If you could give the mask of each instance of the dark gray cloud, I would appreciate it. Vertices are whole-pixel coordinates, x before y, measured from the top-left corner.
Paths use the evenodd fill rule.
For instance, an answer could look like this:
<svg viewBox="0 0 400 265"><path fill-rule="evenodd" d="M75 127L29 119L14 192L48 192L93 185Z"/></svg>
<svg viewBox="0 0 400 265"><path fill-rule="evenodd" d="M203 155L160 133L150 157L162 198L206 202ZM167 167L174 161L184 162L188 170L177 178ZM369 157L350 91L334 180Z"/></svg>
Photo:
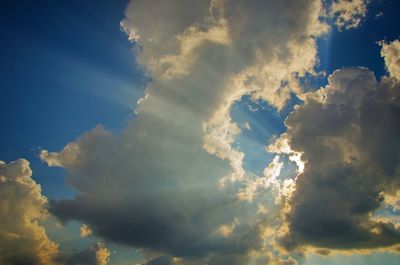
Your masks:
<svg viewBox="0 0 400 265"><path fill-rule="evenodd" d="M335 71L329 78L328 87L309 94L304 104L297 108L286 120L290 145L294 150L303 152L302 159L306 162L304 172L297 178L296 189L290 202L291 209L287 217L290 231L283 239L283 244L289 249L305 245L333 249L369 249L392 246L400 243L400 229L389 220L374 218L374 212L385 205L384 200L385 194L395 195L400 187L400 82L384 76L380 82L376 81L373 73L363 67Z"/></svg>
<svg viewBox="0 0 400 265"><path fill-rule="evenodd" d="M241 243L241 235L231 238L225 238L217 233L219 226L232 222L233 207L238 203L234 192L220 192L218 185L218 177L224 175L228 165L202 150L192 148L188 149L164 148L158 144L156 151L151 139L142 138L140 144L136 145L137 150L124 150L122 143L126 143L127 138L111 147L109 140L100 138L109 135L99 127L74 143L80 148L77 160L80 164L75 168L71 168L73 176L69 182L75 183L82 172L99 172L90 176L93 181L79 182L74 185L85 193L72 200L53 201L50 205L50 211L64 221L74 219L85 222L95 234L119 243L162 251L181 256L199 256L211 251L225 251L242 252L258 241L256 235L253 242ZM104 159L116 164L110 166ZM139 147L140 145L144 153L140 154ZM168 132L164 132L163 136L168 137ZM136 153L145 157L135 157ZM152 160L146 160L146 158L151 156Z"/></svg>

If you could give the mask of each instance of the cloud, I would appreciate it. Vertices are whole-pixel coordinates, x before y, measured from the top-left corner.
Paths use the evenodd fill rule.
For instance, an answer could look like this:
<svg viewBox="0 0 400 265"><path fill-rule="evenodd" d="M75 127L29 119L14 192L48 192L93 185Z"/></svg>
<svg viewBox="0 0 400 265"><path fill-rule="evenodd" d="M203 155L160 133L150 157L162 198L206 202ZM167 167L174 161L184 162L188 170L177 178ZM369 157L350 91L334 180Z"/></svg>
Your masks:
<svg viewBox="0 0 400 265"><path fill-rule="evenodd" d="M80 233L81 237L87 237L91 235L92 233L91 229L86 225L85 224L81 226L80 229Z"/></svg>
<svg viewBox="0 0 400 265"><path fill-rule="evenodd" d="M69 265L107 265L110 259L110 251L106 248L104 244L99 242L96 242L86 249L68 256L64 256L59 258L62 264Z"/></svg>
<svg viewBox="0 0 400 265"><path fill-rule="evenodd" d="M386 68L390 75L391 76L395 78L400 79L400 41L398 40L394 40L394 41L390 43L380 42L380 43L382 47L381 51L381 55L384 59Z"/></svg>
<svg viewBox="0 0 400 265"><path fill-rule="evenodd" d="M368 0L334 0L331 6L329 14L335 19L335 24L339 30L343 29L343 28L347 30L353 28L357 28L362 24L362 19L366 16L367 12L367 6L369 2Z"/></svg>
<svg viewBox="0 0 400 265"><path fill-rule="evenodd" d="M107 265L109 261L110 257L110 252L104 245L104 244L98 242L93 245L93 250L94 248L97 264L98 265Z"/></svg>
<svg viewBox="0 0 400 265"><path fill-rule="evenodd" d="M24 264L41 265L51 265L56 264L56 259L59 255L58 245L49 239L40 223L47 215L47 199L41 193L41 188L31 177L32 173L27 160L20 159L8 164L0 160L0 217L1 221L0 234L0 263L6 265Z"/></svg>
<svg viewBox="0 0 400 265"><path fill-rule="evenodd" d="M398 244L400 237L399 226L389 219L375 218L375 211L387 206L396 207L399 189L399 90L397 62L398 41L382 45L382 53L391 77L385 77L378 82L370 71L363 68L342 69L330 76L328 87L317 91L304 93L298 80L307 75L317 75L314 68L318 63L316 40L330 29L321 19L326 13L321 0L297 1L230 0L188 1L137 0L129 3L121 26L135 46L138 61L151 77L143 98L139 100L136 115L119 134L114 134L100 125L68 144L59 152L41 151L40 158L50 166L63 167L68 173L67 182L76 192L76 198L50 201L50 212L63 221L77 220L85 224L81 229L82 236L92 234L108 241L141 248L151 257L145 264L279 264L297 264L296 260L287 255L277 256L276 239L289 251L310 247L343 250L384 248ZM261 100L281 111L293 94L304 100L304 104L295 108L286 121L288 131L266 148L277 154L259 177L243 168L244 153L234 145L242 129L230 116L231 106L245 95L254 101ZM36 197L35 210L23 211L16 219L30 222L29 230L26 223L16 224L16 229L4 232L4 242L15 242L23 235L36 249L27 251L20 263L50 264L56 256L60 264L107 264L111 254L104 244L97 243L86 250L69 255L59 254L55 243L49 240L37 221L40 213L45 213L47 202L33 182L28 181L31 193L23 194ZM358 27L366 13L366 1L334 1L329 12L340 29ZM284 166L292 162L297 165L298 170L291 178L283 179ZM17 176L31 176L22 159ZM6 250L5 263L16 257L14 249ZM18 181L12 184L18 187L22 182ZM17 229L28 229L24 234Z"/></svg>
<svg viewBox="0 0 400 265"><path fill-rule="evenodd" d="M48 238L45 227L40 224L48 217L49 213L47 212L48 204L47 198L41 194L41 187L31 178L32 174L28 161L24 159L20 159L7 164L0 160L0 217L1 221L0 236L0 263L6 265L94 265L107 265L109 259L110 253L106 247L101 243L96 243L89 248L81 252L70 255L61 252L57 243Z"/></svg>
<svg viewBox="0 0 400 265"><path fill-rule="evenodd" d="M303 105L297 107L286 119L288 143L292 149L302 153L301 159L305 162L304 170L297 178L295 190L288 204L289 210L287 217L288 230L282 240L283 245L290 250L310 247L343 250L354 250L386 248L400 244L400 231L397 224L388 219L375 218L376 211L386 207L383 194L396 195L400 188L399 172L400 168L400 84L394 79L384 77L378 82L370 70L363 68L349 68L335 71L328 79L329 83L326 87L308 94Z"/></svg>
<svg viewBox="0 0 400 265"><path fill-rule="evenodd" d="M210 264L240 264L251 258L250 254L264 249L264 224L275 219L266 215L266 211L259 211L260 199L263 204L273 203L274 198L263 193L248 194L253 200L245 200L239 195L250 191L256 177L243 169L243 153L233 145L241 130L230 116L230 107L247 94L254 100L263 100L280 110L293 94L303 94L298 79L308 74L316 74L313 67L318 63L316 39L329 29L320 19L324 12L322 3L318 0L303 1L223 0L201 1L137 1L129 2L121 27L135 44L137 60L148 72L151 79L135 112L136 116L121 133L114 135L101 125L82 135L59 152L42 151L39 157L50 166L62 166L68 173L67 182L78 193L74 199L51 201L50 206L51 212L64 221L77 220L88 225L94 234L107 240L141 248L170 257L176 257L195 262L208 260ZM278 172L279 162L275 161L270 169ZM276 173L271 173L259 178L276 178ZM257 186L257 190L270 188Z"/></svg>

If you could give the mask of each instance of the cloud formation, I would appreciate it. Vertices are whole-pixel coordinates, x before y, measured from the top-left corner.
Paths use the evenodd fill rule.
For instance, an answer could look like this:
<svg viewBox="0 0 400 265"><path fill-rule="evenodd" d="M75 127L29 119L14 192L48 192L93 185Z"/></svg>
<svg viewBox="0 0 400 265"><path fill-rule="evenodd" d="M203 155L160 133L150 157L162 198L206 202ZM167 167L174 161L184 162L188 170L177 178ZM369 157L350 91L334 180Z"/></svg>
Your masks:
<svg viewBox="0 0 400 265"><path fill-rule="evenodd" d="M80 229L80 233L81 237L87 237L91 235L92 233L91 229L86 225L85 224L81 226Z"/></svg>
<svg viewBox="0 0 400 265"><path fill-rule="evenodd" d="M78 220L88 225L94 234L111 241L143 248L149 251L173 257L182 257L193 262L206 259L211 264L241 264L253 253L262 250L264 241L263 224L270 217L265 217L266 211L261 211L257 200L246 200L237 195L250 190L246 188L252 177L243 168L243 153L232 145L241 128L230 117L230 106L247 94L254 100L263 100L280 110L293 94L303 94L297 78L310 74L315 74L314 67L317 63L316 38L328 31L328 26L321 21L323 6L320 0L300 1L233 1L227 0L193 1L137 1L130 2L121 25L131 40L135 42L137 59L153 78L145 90L145 96L138 102L137 115L118 136L99 126L83 135L59 152L42 151L40 157L51 166L62 166L68 173L67 182L78 192L76 198L51 202L51 211L63 221ZM274 178L276 174L272 172L263 178ZM279 171L278 164L270 169Z"/></svg>
<svg viewBox="0 0 400 265"><path fill-rule="evenodd" d="M384 59L386 68L390 75L391 76L400 80L400 41L398 40L394 40L393 42L389 43L381 42L382 49L381 50L381 55Z"/></svg>
<svg viewBox="0 0 400 265"><path fill-rule="evenodd" d="M339 30L345 29L347 30L352 28L356 28L360 26L364 17L366 16L367 12L367 6L369 2L368 0L334 0L330 8L330 13L329 11L330 16L334 18L335 23Z"/></svg>
<svg viewBox="0 0 400 265"><path fill-rule="evenodd" d="M110 253L103 243L96 243L87 249L81 252L70 255L61 252L57 243L48 238L45 227L40 224L48 217L48 202L46 197L42 195L40 186L31 178L32 174L28 161L24 159L20 159L7 164L0 160L0 218L1 222L0 233L0 264L11 265L107 265L109 260Z"/></svg>
<svg viewBox="0 0 400 265"><path fill-rule="evenodd" d="M363 68L349 68L335 71L328 79L329 83L326 87L308 94L303 105L299 106L286 118L287 131L286 136L292 149L302 153L301 159L305 162L304 172L298 176L295 191L289 202L290 209L287 216L288 230L282 241L284 246L290 250L309 246L336 250L373 249L395 246L400 243L400 228L389 219L379 218L375 215L377 210L385 207L385 194L395 196L400 188L399 172L400 168L400 83L396 80L385 76L378 82L370 70Z"/></svg>
<svg viewBox="0 0 400 265"><path fill-rule="evenodd" d="M46 218L47 214L46 208L47 204L47 199L41 193L41 188L31 177L32 173L27 160L21 159L7 164L0 160L0 218L1 222L0 233L0 263L6 265L24 264L41 265L53 265L59 254L58 245L49 239L44 229L39 222Z"/></svg>
<svg viewBox="0 0 400 265"><path fill-rule="evenodd" d="M121 26L135 46L137 59L151 77L143 98L139 100L135 116L121 133L115 135L100 125L66 145L60 152L41 151L40 158L50 166L61 166L68 172L67 182L76 192L76 198L51 201L49 210L62 221L77 220L86 224L94 235L109 241L145 249L148 264L281 264L297 264L291 256L276 256L276 239L288 250L303 250L309 246L326 249L371 249L395 246L399 241L399 229L391 220L374 218L374 212L386 205L393 205L399 189L398 173L399 152L399 83L389 76L378 82L369 70L361 68L339 70L329 76L329 86L314 92L304 93L299 80L307 75L317 75L314 69L318 62L316 40L330 29L321 19L329 11L339 28L357 28L366 12L366 1L334 1L330 11L325 10L321 1L212 0L208 1L189 0L185 1L137 0L129 3ZM293 111L286 120L288 131L266 149L277 154L260 177L248 172L243 167L244 154L233 144L242 130L229 115L232 105L244 96L265 102L281 111L293 94L305 102ZM396 43L384 46L382 52L392 77L396 76ZM286 179L281 177L287 163L295 163L299 170ZM95 251L103 258L96 260L108 260L110 254L99 247Z"/></svg>

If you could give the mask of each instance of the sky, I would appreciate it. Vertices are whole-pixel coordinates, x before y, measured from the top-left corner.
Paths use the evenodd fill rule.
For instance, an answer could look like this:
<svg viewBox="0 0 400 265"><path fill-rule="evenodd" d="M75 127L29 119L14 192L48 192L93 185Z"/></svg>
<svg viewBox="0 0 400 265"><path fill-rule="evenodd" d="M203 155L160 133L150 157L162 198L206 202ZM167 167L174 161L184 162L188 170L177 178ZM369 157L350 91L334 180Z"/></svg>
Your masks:
<svg viewBox="0 0 400 265"><path fill-rule="evenodd" d="M398 1L384 0L266 0L143 0L1 1L0 12L2 39L0 43L0 110L3 115L0 142L0 264L9 265L226 265L261 265L400 264L400 22Z"/></svg>

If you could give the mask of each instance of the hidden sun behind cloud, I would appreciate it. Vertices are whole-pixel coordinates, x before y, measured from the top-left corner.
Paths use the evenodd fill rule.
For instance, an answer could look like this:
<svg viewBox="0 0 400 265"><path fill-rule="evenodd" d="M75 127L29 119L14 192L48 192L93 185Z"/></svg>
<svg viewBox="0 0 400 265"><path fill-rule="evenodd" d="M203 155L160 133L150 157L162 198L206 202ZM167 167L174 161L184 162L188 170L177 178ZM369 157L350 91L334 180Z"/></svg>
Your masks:
<svg viewBox="0 0 400 265"><path fill-rule="evenodd" d="M132 117L118 133L100 125L82 133L58 151L40 150L39 158L50 167L60 167L66 174L65 182L75 195L65 198L46 198L42 193L40 185L33 180L29 161L22 159L8 163L0 162L0 217L2 224L0 231L0 263L7 265L28 264L41 265L50 264L121 265L136 262L143 265L208 265L241 264L262 265L307 264L309 255L328 257L382 253L397 253L400 249L400 231L398 215L400 195L400 40L380 40L379 45L387 74L377 79L372 71L362 66L335 69L329 76L324 72L332 55L329 49L335 45L332 35L359 30L367 18L370 1L360 0L308 1L222 0L134 0L127 5L120 27L132 43L134 56L147 81L143 96L138 101ZM274 122L280 124L280 129L258 130L279 133L253 134L260 138L248 143L259 146L265 156L264 168L258 171L247 164L251 148L242 147L241 136L261 126L275 126L271 123L262 123L267 116L238 122L232 110L237 106L245 108L249 116L264 112L274 116ZM55 239L72 223L78 223L77 238ZM139 253L135 261L121 257L125 248ZM304 86L304 79L322 79L324 85ZM66 247L73 239L86 247L72 251Z"/></svg>

